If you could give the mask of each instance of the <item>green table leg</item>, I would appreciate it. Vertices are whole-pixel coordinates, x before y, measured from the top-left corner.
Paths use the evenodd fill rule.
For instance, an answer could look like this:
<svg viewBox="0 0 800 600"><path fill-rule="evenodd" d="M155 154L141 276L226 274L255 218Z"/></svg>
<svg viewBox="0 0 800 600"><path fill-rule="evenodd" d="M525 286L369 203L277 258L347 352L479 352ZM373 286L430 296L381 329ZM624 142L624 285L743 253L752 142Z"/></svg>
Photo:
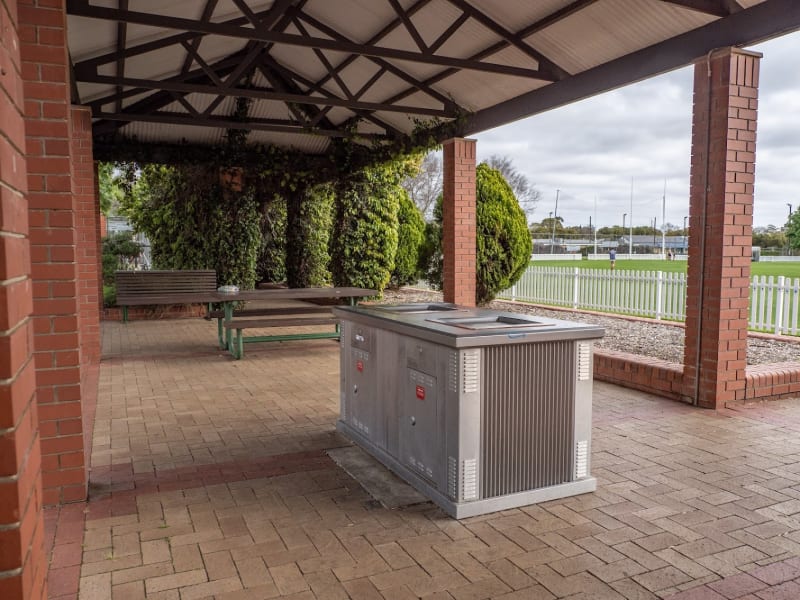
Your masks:
<svg viewBox="0 0 800 600"><path fill-rule="evenodd" d="M217 318L218 332L218 341L220 349L226 349L226 344L224 334L224 328L223 326L224 318L222 317Z"/></svg>
<svg viewBox="0 0 800 600"><path fill-rule="evenodd" d="M237 329L236 340L236 350L234 354L235 359L238 360L243 357L244 349L244 341L242 331L241 329Z"/></svg>
<svg viewBox="0 0 800 600"><path fill-rule="evenodd" d="M128 320L128 307L123 305L122 310L122 322L127 324Z"/></svg>
<svg viewBox="0 0 800 600"><path fill-rule="evenodd" d="M233 316L233 302L224 302L223 305L225 317L225 322L227 323L232 320ZM232 338L232 331L228 328L225 333L225 347L229 349L229 351L233 351Z"/></svg>

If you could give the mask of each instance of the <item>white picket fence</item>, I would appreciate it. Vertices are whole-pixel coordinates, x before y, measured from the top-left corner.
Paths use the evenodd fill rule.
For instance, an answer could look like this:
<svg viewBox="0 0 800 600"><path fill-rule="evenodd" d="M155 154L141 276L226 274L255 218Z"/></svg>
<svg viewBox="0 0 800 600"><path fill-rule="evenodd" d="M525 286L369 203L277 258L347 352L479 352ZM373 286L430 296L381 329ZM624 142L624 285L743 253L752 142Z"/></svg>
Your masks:
<svg viewBox="0 0 800 600"><path fill-rule="evenodd" d="M498 295L498 298L548 305L678 321L685 321L686 275L682 273L670 273L658 271L614 271L565 267L540 267L530 266L514 286ZM800 279L768 276L755 276L751 282L749 329L791 335L800 335Z"/></svg>
<svg viewBox="0 0 800 600"><path fill-rule="evenodd" d="M685 315L685 296L686 278L684 273L669 273L658 271L615 271L561 267L529 267L517 283L509 289L501 293L498 297L534 303L623 314L661 319L683 320Z"/></svg>

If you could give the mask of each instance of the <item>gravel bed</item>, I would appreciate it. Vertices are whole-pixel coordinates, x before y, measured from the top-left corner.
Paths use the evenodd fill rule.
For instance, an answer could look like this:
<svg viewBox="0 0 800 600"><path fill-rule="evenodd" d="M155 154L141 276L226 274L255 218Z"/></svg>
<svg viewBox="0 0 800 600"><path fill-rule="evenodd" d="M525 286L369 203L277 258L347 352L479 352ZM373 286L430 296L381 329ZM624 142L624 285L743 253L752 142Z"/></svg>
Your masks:
<svg viewBox="0 0 800 600"><path fill-rule="evenodd" d="M575 321L599 325L605 328L605 336L596 342L597 347L632 353L657 358L679 364L683 362L684 328L679 326L580 312L547 309L514 302L494 301L489 306L494 309ZM783 341L749 336L748 343L747 363L751 365L793 361L800 362L800 341ZM388 303L442 301L442 293L406 288L397 291L385 290L384 301Z"/></svg>

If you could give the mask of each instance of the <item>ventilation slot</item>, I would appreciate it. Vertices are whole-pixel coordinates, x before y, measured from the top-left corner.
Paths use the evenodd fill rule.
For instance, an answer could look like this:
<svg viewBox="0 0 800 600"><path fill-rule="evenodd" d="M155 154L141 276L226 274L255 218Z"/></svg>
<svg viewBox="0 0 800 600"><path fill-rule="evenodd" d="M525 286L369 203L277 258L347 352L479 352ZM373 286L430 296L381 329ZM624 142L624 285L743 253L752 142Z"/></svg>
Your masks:
<svg viewBox="0 0 800 600"><path fill-rule="evenodd" d="M482 370L482 417L481 498L488 498L572 481L574 458L573 422L576 370L575 347L573 343L556 341L533 344L520 344L484 348Z"/></svg>
<svg viewBox="0 0 800 600"><path fill-rule="evenodd" d="M577 442L575 456L575 479L585 478L588 474L588 441L584 440Z"/></svg>
<svg viewBox="0 0 800 600"><path fill-rule="evenodd" d="M473 459L462 460L462 497L464 501L473 500L477 500L477 461Z"/></svg>
<svg viewBox="0 0 800 600"><path fill-rule="evenodd" d="M478 391L479 382L480 350L476 349L463 351L462 376L462 393L472 393Z"/></svg>
<svg viewBox="0 0 800 600"><path fill-rule="evenodd" d="M578 343L578 381L585 381L590 379L592 355L592 345L589 343Z"/></svg>

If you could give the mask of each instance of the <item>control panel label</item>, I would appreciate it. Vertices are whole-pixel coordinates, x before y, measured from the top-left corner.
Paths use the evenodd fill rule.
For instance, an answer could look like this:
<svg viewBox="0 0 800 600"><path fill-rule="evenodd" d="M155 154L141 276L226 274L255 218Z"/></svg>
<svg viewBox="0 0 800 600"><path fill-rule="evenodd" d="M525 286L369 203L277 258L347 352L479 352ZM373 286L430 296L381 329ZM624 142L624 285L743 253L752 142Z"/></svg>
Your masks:
<svg viewBox="0 0 800 600"><path fill-rule="evenodd" d="M416 385L416 395L417 399L422 400L426 399L425 398L425 389L424 387L420 385Z"/></svg>
<svg viewBox="0 0 800 600"><path fill-rule="evenodd" d="M363 361L359 360L356 363L356 368L359 372L363 372L364 368L364 364Z"/></svg>

